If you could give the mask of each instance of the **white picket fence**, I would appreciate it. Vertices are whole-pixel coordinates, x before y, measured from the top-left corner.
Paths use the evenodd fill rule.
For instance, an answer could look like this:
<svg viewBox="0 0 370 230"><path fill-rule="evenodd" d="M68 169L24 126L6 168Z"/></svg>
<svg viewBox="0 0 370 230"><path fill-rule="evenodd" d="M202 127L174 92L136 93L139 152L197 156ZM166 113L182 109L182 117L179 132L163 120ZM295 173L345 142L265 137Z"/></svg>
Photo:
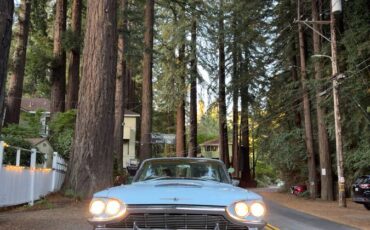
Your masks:
<svg viewBox="0 0 370 230"><path fill-rule="evenodd" d="M48 169L46 163L39 167L36 163L36 158L37 154L44 154L39 152L34 149L28 150L15 147L10 147L17 149L16 156L16 165L3 165L4 153L4 143L2 140L0 143L0 207L4 207L9 206L27 203L33 205L35 200L37 200L49 193L58 191L61 187L64 180L67 165L63 158L58 155L58 153L54 152L52 158L52 167ZM24 154L29 154L30 160L30 166L28 167L20 166L20 161L21 151Z"/></svg>

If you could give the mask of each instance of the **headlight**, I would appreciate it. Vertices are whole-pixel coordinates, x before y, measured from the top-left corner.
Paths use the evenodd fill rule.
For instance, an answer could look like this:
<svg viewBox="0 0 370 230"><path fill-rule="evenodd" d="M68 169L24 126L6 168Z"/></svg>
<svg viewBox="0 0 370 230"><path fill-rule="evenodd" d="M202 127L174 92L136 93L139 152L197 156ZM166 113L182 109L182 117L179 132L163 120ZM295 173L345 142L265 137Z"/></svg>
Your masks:
<svg viewBox="0 0 370 230"><path fill-rule="evenodd" d="M266 212L266 209L264 204L262 200L241 200L233 203L226 208L226 210L229 216L234 219L238 221L247 223L249 222L253 222L255 223L264 221L264 216Z"/></svg>
<svg viewBox="0 0 370 230"><path fill-rule="evenodd" d="M117 215L121 210L121 206L120 202L119 202L116 200L109 200L106 206L105 212L107 215L112 216Z"/></svg>
<svg viewBox="0 0 370 230"><path fill-rule="evenodd" d="M260 203L257 202L252 204L250 210L251 208L251 212L253 216L260 217L264 215L265 213L265 207Z"/></svg>
<svg viewBox="0 0 370 230"><path fill-rule="evenodd" d="M235 212L238 217L243 217L247 216L249 211L248 206L245 202L239 202L235 204L234 208Z"/></svg>
<svg viewBox="0 0 370 230"><path fill-rule="evenodd" d="M122 217L126 212L126 206L120 201L115 199L101 198L95 198L91 201L89 211L92 215L93 216L89 220L93 222L101 222L108 221Z"/></svg>
<svg viewBox="0 0 370 230"><path fill-rule="evenodd" d="M90 206L89 210L92 215L97 215L95 216L102 214L104 212L105 208L105 203L101 200L93 200L90 205Z"/></svg>

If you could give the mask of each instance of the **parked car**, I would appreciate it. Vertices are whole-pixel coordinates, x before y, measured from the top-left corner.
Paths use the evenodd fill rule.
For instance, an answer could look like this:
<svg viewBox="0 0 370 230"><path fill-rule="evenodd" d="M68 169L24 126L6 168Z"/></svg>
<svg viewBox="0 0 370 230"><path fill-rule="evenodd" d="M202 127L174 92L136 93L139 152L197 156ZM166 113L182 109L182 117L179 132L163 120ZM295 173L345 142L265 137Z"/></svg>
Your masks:
<svg viewBox="0 0 370 230"><path fill-rule="evenodd" d="M295 195L299 195L306 191L307 191L307 186L305 185L295 185L290 187L291 194Z"/></svg>
<svg viewBox="0 0 370 230"><path fill-rule="evenodd" d="M370 175L366 175L357 178L352 186L352 193L353 191L352 199L354 202L359 203L364 205L366 209L370 210Z"/></svg>
<svg viewBox="0 0 370 230"><path fill-rule="evenodd" d="M94 194L89 209L91 215L88 221L97 229L198 229L231 229L235 230L242 229L263 229L266 224L265 218L266 208L261 196L247 190L233 186L224 164L218 160L199 158L158 158L144 161L135 176L131 185L124 185L107 189Z"/></svg>

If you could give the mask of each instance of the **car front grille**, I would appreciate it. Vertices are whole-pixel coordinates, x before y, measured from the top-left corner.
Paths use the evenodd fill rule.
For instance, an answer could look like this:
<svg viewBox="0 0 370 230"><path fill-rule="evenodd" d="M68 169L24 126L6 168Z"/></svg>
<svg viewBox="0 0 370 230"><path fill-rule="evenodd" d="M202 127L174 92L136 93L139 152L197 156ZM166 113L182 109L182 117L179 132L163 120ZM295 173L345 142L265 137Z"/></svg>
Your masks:
<svg viewBox="0 0 370 230"><path fill-rule="evenodd" d="M106 225L107 228L134 228L134 227L150 229L154 228L155 229L204 229L237 230L248 229L247 227L239 225L234 224L227 220L224 216L220 215L193 214L159 214L131 214L126 217L122 222L116 223Z"/></svg>

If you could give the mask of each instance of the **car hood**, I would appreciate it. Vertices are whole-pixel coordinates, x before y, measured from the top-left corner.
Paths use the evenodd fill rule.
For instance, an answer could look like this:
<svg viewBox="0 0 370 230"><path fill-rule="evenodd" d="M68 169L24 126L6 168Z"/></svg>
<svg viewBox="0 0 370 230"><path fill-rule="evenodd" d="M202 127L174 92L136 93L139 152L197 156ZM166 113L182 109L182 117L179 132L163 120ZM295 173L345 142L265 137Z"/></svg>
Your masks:
<svg viewBox="0 0 370 230"><path fill-rule="evenodd" d="M95 194L94 197L99 197L116 198L128 205L196 205L219 206L227 206L239 200L262 200L261 196L247 190L239 188L229 184L210 181L188 180L154 180L150 181L139 182L129 185L124 185L110 188L102 191Z"/></svg>

